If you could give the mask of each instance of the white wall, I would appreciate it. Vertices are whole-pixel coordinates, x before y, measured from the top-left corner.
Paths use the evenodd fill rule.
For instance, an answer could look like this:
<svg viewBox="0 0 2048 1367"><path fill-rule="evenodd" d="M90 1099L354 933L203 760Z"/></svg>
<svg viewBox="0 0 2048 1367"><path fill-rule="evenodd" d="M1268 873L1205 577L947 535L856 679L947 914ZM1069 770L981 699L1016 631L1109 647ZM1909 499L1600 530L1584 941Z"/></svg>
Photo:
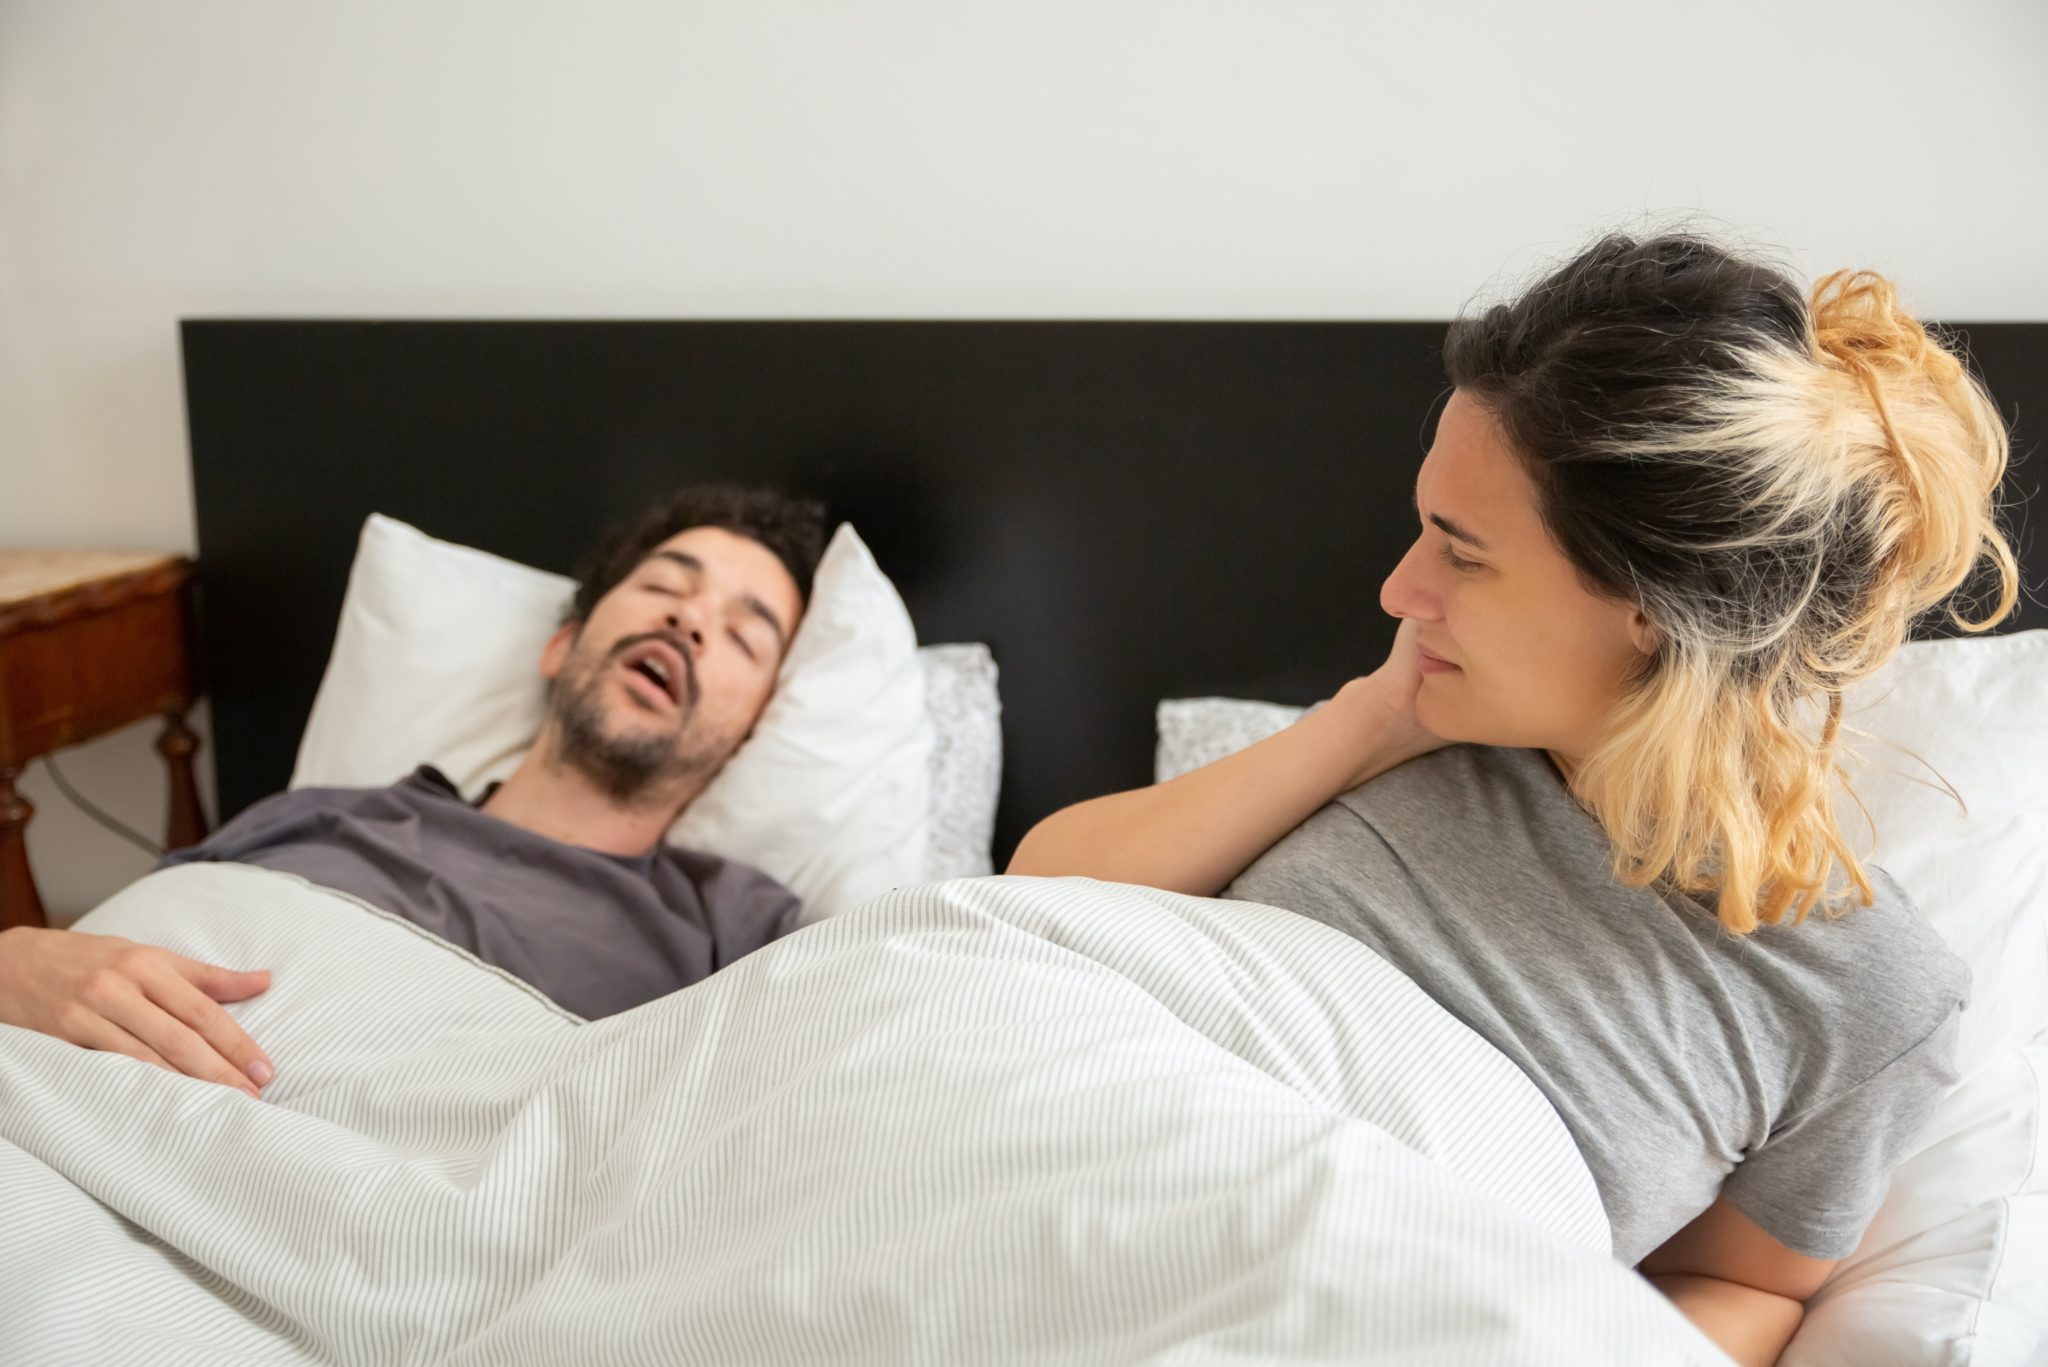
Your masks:
<svg viewBox="0 0 2048 1367"><path fill-rule="evenodd" d="M1923 311L1955 319L2048 318L2048 4L2026 0L1646 4L1639 0L1377 4L1264 0L869 0L673 0L647 4L521 0L0 0L0 544L191 548L193 532L174 320L187 315L1445 317L1486 281L1642 211L1704 210L1811 271L1858 263L1895 271ZM80 821L36 773L31 849L53 913L68 918L148 863ZM108 807L153 830L161 824L161 786L146 727L85 748L69 768Z"/></svg>

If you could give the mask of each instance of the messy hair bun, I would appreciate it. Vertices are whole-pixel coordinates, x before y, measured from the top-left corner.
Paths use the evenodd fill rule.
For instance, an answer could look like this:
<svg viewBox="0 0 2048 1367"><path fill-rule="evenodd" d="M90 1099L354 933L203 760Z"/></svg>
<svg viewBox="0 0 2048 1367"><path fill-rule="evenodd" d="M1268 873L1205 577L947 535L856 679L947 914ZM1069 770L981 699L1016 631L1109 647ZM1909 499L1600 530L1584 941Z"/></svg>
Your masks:
<svg viewBox="0 0 2048 1367"><path fill-rule="evenodd" d="M1864 458L1873 464L1867 486L1879 504L1867 513L1881 548L1880 575L1873 589L1872 625L1881 629L1894 620L1908 621L1951 598L1987 557L1997 569L1998 595L1975 621L1953 604L1950 618L1964 630L1985 630L2010 613L2017 599L2018 575L2013 553L1996 523L1991 501L2008 462L2008 439L2001 417L1986 390L1953 353L1899 306L1892 282L1871 271L1837 271L1816 282L1809 305L1814 354L1824 369L1823 385L1846 391L1834 396L1842 430L1831 434L1845 466Z"/></svg>
<svg viewBox="0 0 2048 1367"><path fill-rule="evenodd" d="M1979 613L1950 609L1962 630L1988 630L2013 609L2019 577L1993 503L2007 463L2007 434L1989 395L1949 349L1899 306L1892 284L1873 272L1835 272L1804 295L1784 273L1697 235L1605 236L1520 296L1454 323L1445 346L1451 381L1491 410L1536 483L1547 528L1593 591L1637 605L1662 638L1572 782L1613 840L1618 876L1717 896L1719 919L1731 932L1872 898L1869 882L1833 817L1844 691L1892 657L1918 617L1946 603L1985 565L1997 584Z"/></svg>

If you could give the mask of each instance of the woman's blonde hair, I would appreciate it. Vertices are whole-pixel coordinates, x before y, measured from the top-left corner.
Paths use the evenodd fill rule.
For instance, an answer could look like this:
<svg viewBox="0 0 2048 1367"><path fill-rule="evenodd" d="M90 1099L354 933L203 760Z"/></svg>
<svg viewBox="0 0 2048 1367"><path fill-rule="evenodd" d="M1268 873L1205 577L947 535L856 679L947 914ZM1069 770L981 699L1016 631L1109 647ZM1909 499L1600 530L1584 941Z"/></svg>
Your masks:
<svg viewBox="0 0 2048 1367"><path fill-rule="evenodd" d="M1836 821L1844 691L1882 666L1904 642L1912 623L1988 571L1982 611L1950 610L1961 630L1986 631L2014 608L2019 573L1994 503L2009 455L2005 428L1987 392L1945 344L1900 307L1892 283L1870 271L1834 272L1804 295L1784 273L1695 235L1606 236L1519 297L1454 323L1445 346L1451 381L1491 409L1536 482L1547 527L1593 591L1637 604L1662 639L1573 776L1573 789L1608 831L1621 880L1717 896L1719 921L1732 932L1872 900L1872 885Z"/></svg>

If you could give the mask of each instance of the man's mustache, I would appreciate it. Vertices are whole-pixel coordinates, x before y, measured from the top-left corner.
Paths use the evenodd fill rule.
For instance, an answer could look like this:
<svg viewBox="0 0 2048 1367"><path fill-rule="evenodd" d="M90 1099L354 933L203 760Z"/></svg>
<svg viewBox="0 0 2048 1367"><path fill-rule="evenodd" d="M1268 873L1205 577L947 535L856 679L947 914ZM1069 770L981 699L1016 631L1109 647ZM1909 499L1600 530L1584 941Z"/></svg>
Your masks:
<svg viewBox="0 0 2048 1367"><path fill-rule="evenodd" d="M669 632L652 631L631 635L621 639L608 651L603 664L610 665L626 652L639 645L651 641L658 641L672 648L683 662L685 673L686 704L693 710L701 697L693 651L683 639Z"/></svg>

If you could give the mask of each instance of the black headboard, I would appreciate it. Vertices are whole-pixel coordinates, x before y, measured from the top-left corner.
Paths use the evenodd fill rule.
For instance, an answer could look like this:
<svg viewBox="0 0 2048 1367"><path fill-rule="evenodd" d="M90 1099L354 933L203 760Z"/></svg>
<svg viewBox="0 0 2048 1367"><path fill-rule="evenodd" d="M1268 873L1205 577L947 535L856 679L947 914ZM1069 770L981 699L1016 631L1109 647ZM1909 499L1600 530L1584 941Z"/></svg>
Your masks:
<svg viewBox="0 0 2048 1367"><path fill-rule="evenodd" d="M540 567L568 571L599 529L685 480L742 478L817 496L858 528L905 596L923 641L988 641L1002 670L1006 771L995 846L999 865L1030 823L1066 802L1149 780L1157 699L1210 693L1306 702L1379 661L1392 637L1376 589L1413 534L1411 482L1442 385L1439 323L737 322L342 322L199 320L181 325L202 579L203 636L222 815L284 786L329 646L359 525L373 510ZM1971 350L2026 453L2048 430L2048 323L1969 326ZM2048 556L2021 527L2030 586L2048 583ZM2013 502L2040 488L2039 461L2016 467ZM2044 625L2048 615L2030 605L2007 629Z"/></svg>

